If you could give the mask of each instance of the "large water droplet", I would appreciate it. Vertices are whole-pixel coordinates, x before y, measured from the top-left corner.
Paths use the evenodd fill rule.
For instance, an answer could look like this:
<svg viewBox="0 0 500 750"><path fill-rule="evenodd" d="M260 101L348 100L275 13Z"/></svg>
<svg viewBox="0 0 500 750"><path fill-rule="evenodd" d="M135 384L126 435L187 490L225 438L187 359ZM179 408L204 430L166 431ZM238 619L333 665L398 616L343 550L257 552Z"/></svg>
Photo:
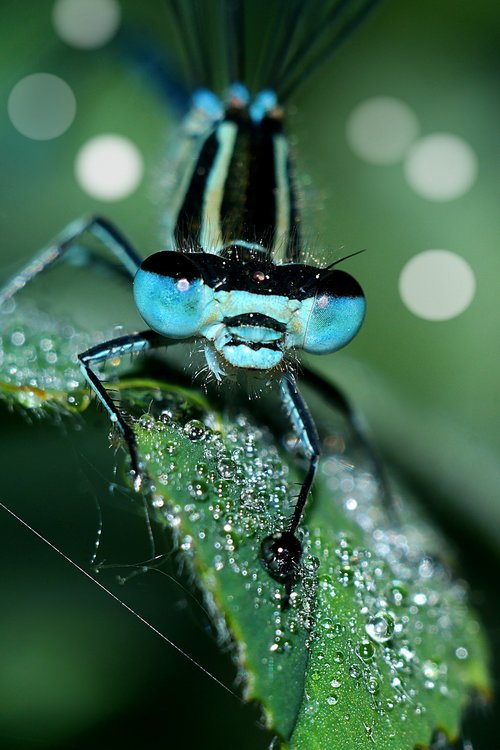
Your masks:
<svg viewBox="0 0 500 750"><path fill-rule="evenodd" d="M356 652L360 658L364 661L369 661L373 658L375 651L374 646L368 641L361 641L356 648Z"/></svg>
<svg viewBox="0 0 500 750"><path fill-rule="evenodd" d="M204 425L201 421L197 420L191 420L185 424L184 429L184 433L187 438L193 442L200 441L205 438L206 430Z"/></svg>
<svg viewBox="0 0 500 750"><path fill-rule="evenodd" d="M378 643L384 643L390 640L394 632L395 623L394 622L394 618L387 612L380 611L375 616L371 617L365 627L365 631L372 639Z"/></svg>
<svg viewBox="0 0 500 750"><path fill-rule="evenodd" d="M230 479L234 476L236 469L236 465L234 461L230 459L226 458L221 458L217 464L217 470L220 476L224 479Z"/></svg>

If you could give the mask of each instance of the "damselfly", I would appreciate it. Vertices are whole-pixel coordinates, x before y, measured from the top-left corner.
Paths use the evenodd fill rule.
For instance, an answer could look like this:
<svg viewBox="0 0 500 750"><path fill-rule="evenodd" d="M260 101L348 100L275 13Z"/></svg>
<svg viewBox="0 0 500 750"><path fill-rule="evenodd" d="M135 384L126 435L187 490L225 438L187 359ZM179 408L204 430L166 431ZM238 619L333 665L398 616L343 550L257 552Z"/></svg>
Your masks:
<svg viewBox="0 0 500 750"><path fill-rule="evenodd" d="M380 482L360 467L348 443L340 460L337 435L320 443L313 420L297 386L296 352L319 354L335 351L350 341L362 323L366 304L358 282L338 267L340 259L325 267L306 262L304 234L282 110L299 86L367 14L371 2L271 2L263 55L256 46L246 53L251 2L185 2L170 0L166 5L179 45L178 55L191 80L192 103L183 123L178 170L173 178L168 239L144 260L116 226L101 217L76 222L11 280L0 295L7 315L14 310L13 297L43 270L95 239L108 248L133 284L136 305L149 330L85 344L78 356L81 372L70 368L79 390L85 378L129 447L133 483L138 490L147 476L146 497L174 531L182 529L182 556L199 574L205 600L214 613L220 600L230 602L215 622L240 647L249 685L261 681L257 699L287 705L273 729L285 739L297 733L292 747L302 747L302 731L308 732L317 746L331 746L339 725L354 731L345 747L391 746L400 750L399 725L416 724L410 747L421 738L435 749L447 746L433 698L444 702L457 732L462 697L472 680L461 662L481 664L477 623L465 615L463 587L450 587L446 571L428 555L441 554L441 546L428 550L428 537L415 544L419 531L412 514L394 519L383 506ZM269 452L254 453L265 429L247 429L245 447L229 455L240 461L238 474L232 477L225 454L221 471L218 451L232 450L245 425L245 416L225 420L207 407L202 425L182 421L185 411L169 412L164 391L140 401L141 419L133 420L122 412L99 375L123 356L181 343L188 351L202 348L207 374L216 382L248 380L262 391L272 385L279 392L308 466L297 497L290 502L286 468L278 461L272 436L267 433ZM152 441L163 448L167 434L197 459L190 465L161 464ZM322 683L326 739L315 741L318 684ZM4 337L19 365L26 327ZM216 64L205 32L210 26L220 37L224 63ZM327 395L353 422L351 407L339 391L327 387ZM36 377L18 385L18 394L36 402ZM138 57L144 52L124 36L121 52ZM51 341L41 337L42 359L50 364ZM164 82L169 90L179 89L170 65ZM322 474L314 484L321 447L325 454ZM163 72L149 60L145 66L159 81ZM207 426L207 447L194 446ZM304 367L301 376L320 387ZM144 368L152 371L158 362L152 357ZM317 503L307 502L315 486ZM63 362L74 363L75 348ZM340 701L335 690L347 688ZM311 515L302 522L305 505ZM288 710L292 693L295 709Z"/></svg>
<svg viewBox="0 0 500 750"><path fill-rule="evenodd" d="M375 0L345 3L297 3L298 19L279 2L274 5L276 42L258 66L264 77L253 95L246 86L246 8L244 2L226 2L216 9L227 42L227 87L221 96L210 88L197 88L183 130L194 143L196 155L174 192L171 210L171 238L165 249L143 259L121 231L104 218L94 217L75 222L26 266L0 292L0 305L6 302L43 270L63 257L87 233L95 235L111 251L133 281L134 303L150 329L104 342L78 354L82 373L128 445L135 490L141 487L142 469L132 428L97 375L95 366L111 358L179 343L203 343L208 372L217 380L246 371L258 375L265 386L276 380L284 404L309 465L292 514L283 530L261 540L261 559L270 575L285 585L287 599L300 564L302 549L297 533L314 478L320 453L320 443L314 422L297 386L295 371L296 351L327 355L346 345L357 334L366 312L363 292L354 278L337 267L343 258L321 268L304 263L298 202L282 107L305 79L369 13ZM189 29L185 5L173 0L166 7L175 23L193 79L200 85L209 84L211 64L204 39L203 22L207 9L193 3ZM350 414L350 408L342 395L331 389L336 401Z"/></svg>

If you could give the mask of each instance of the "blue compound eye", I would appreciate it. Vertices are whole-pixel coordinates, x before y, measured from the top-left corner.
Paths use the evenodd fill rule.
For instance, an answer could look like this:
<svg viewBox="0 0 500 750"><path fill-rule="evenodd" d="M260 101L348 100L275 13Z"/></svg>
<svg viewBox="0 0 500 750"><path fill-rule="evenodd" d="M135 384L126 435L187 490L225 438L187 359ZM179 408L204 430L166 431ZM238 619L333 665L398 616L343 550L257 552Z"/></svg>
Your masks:
<svg viewBox="0 0 500 750"><path fill-rule="evenodd" d="M160 252L148 257L141 265L134 279L134 297L139 312L148 325L154 330L170 338L188 338L198 333L206 306L206 288L200 271L187 253L173 252Z"/></svg>
<svg viewBox="0 0 500 750"><path fill-rule="evenodd" d="M317 284L315 296L307 306L308 319L305 324L305 330L302 347L307 352L317 354L325 354L333 352L345 346L357 334L364 320L366 305L364 294L358 282L351 275L339 270L330 272Z"/></svg>

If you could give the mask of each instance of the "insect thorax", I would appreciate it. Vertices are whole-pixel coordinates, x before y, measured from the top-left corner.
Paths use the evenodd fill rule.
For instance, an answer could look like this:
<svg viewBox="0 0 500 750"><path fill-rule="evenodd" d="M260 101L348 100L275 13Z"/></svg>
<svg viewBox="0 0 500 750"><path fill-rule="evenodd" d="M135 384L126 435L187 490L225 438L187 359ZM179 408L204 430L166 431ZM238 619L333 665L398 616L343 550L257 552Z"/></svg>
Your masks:
<svg viewBox="0 0 500 750"><path fill-rule="evenodd" d="M226 244L244 242L257 245L276 260L278 253L284 260L298 260L300 239L296 196L290 161L288 141L284 132L282 112L273 98L266 106L258 108L259 96L252 102L233 95L221 110L221 114L204 133L197 157L191 167L191 174L177 207L173 233L177 247L195 249L218 253Z"/></svg>

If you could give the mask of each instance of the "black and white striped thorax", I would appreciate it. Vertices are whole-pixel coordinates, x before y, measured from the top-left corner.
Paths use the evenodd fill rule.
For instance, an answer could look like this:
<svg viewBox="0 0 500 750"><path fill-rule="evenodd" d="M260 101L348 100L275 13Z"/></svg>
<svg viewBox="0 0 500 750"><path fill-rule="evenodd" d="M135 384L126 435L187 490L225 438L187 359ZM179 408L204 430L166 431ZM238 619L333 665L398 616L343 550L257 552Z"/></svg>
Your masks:
<svg viewBox="0 0 500 750"><path fill-rule="evenodd" d="M300 239L297 200L290 162L288 141L284 132L280 110L272 111L257 122L250 117L247 106L228 106L225 111L224 117L207 133L195 161L175 218L174 236L177 247L219 253L223 247L239 241L260 246L271 258L297 262L300 256Z"/></svg>

